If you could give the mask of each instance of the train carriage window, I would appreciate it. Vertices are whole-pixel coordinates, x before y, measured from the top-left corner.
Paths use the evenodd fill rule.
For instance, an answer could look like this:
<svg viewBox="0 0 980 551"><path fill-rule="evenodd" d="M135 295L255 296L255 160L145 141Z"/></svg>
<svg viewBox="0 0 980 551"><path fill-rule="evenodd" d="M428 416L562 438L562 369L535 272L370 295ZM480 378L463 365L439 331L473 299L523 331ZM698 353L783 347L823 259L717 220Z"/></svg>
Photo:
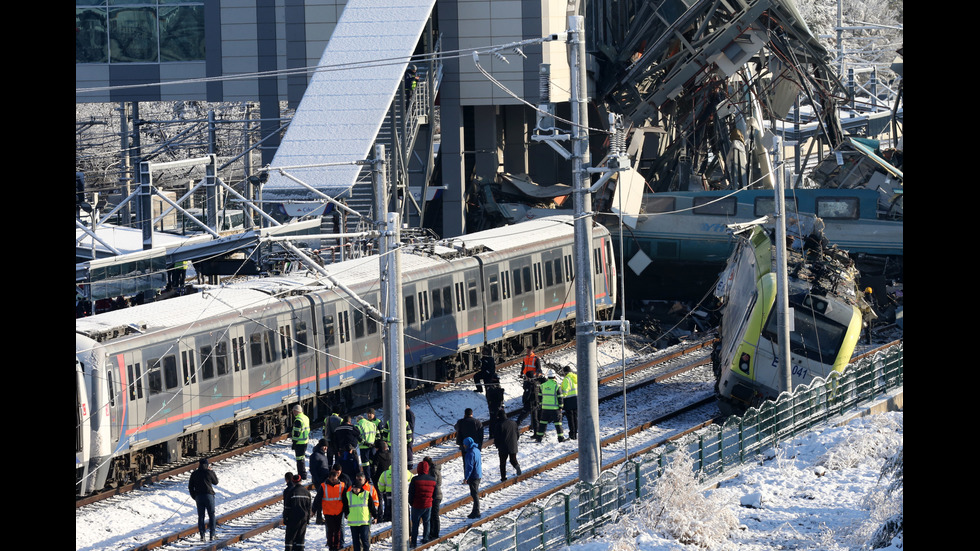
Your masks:
<svg viewBox="0 0 980 551"><path fill-rule="evenodd" d="M444 315L450 315L453 313L452 306L453 302L452 295L452 286L447 286L442 289L444 310Z"/></svg>
<svg viewBox="0 0 980 551"><path fill-rule="evenodd" d="M676 210L674 197L666 197L653 194L645 197L644 200L644 211L647 213L657 213L672 212Z"/></svg>
<svg viewBox="0 0 980 551"><path fill-rule="evenodd" d="M563 283L561 259L557 258L553 261L555 276L555 283L559 284Z"/></svg>
<svg viewBox="0 0 980 551"><path fill-rule="evenodd" d="M262 351L262 332L251 333L249 339L250 361L253 367L262 365L264 363Z"/></svg>
<svg viewBox="0 0 980 551"><path fill-rule="evenodd" d="M416 320L416 313L414 295L410 295L405 297L404 302L404 313L406 321L406 324L414 324Z"/></svg>
<svg viewBox="0 0 980 551"><path fill-rule="evenodd" d="M185 385L192 384L197 382L197 373L196 371L193 350L185 350L181 352L183 370L184 382Z"/></svg>
<svg viewBox="0 0 980 551"><path fill-rule="evenodd" d="M597 275L601 273L602 269L600 249L596 248L593 251L593 264L594 270Z"/></svg>
<svg viewBox="0 0 980 551"><path fill-rule="evenodd" d="M169 390L176 389L179 385L179 380L176 356L174 355L167 355L162 360L162 366L165 386Z"/></svg>
<svg viewBox="0 0 980 551"><path fill-rule="evenodd" d="M566 276L564 280L571 282L574 278L574 272L571 254L564 257L565 271Z"/></svg>
<svg viewBox="0 0 980 551"><path fill-rule="evenodd" d="M279 328L279 338L281 359L285 359L292 356L293 351L291 331L291 327L288 325L284 325Z"/></svg>
<svg viewBox="0 0 980 551"><path fill-rule="evenodd" d="M115 401L116 389L114 384L113 377L111 369L106 369L106 375L107 385L109 393L109 406L115 406Z"/></svg>
<svg viewBox="0 0 980 551"><path fill-rule="evenodd" d="M346 310L338 313L338 329L339 339L341 343L349 342L351 339L349 314Z"/></svg>
<svg viewBox="0 0 980 551"><path fill-rule="evenodd" d="M542 287L542 283L541 264L536 262L533 266L534 270L534 286L535 290L540 290Z"/></svg>
<svg viewBox="0 0 980 551"><path fill-rule="evenodd" d="M354 321L354 339L360 339L364 337L366 332L365 325L364 314L360 309L355 309L353 313Z"/></svg>
<svg viewBox="0 0 980 551"><path fill-rule="evenodd" d="M235 338L232 338L234 370L236 372L245 369L246 352L246 348L243 336Z"/></svg>
<svg viewBox="0 0 980 551"><path fill-rule="evenodd" d="M423 322L428 320L430 318L429 311L428 295L428 291L422 291L418 293L419 316L419 320Z"/></svg>
<svg viewBox="0 0 980 551"><path fill-rule="evenodd" d="M205 345L200 348L200 355L202 359L201 366L201 375L203 380L208 380L214 377L215 373L213 355L213 347L209 345Z"/></svg>
<svg viewBox="0 0 980 551"><path fill-rule="evenodd" d="M465 308L465 294L463 290L463 282L454 282L456 311L463 311Z"/></svg>
<svg viewBox="0 0 980 551"><path fill-rule="evenodd" d="M477 289L477 283L475 279L469 279L466 283L468 295L469 307L472 308L479 305L479 295Z"/></svg>
<svg viewBox="0 0 980 551"><path fill-rule="evenodd" d="M513 278L513 296L520 296L523 292L522 281L520 275L520 268L512 270Z"/></svg>
<svg viewBox="0 0 980 551"><path fill-rule="evenodd" d="M490 275L488 279L489 296L491 304L500 301L498 275Z"/></svg>
<svg viewBox="0 0 980 551"><path fill-rule="evenodd" d="M162 376L159 365L159 358L155 359L151 359L148 363L149 367L146 374L149 393L151 396L161 393L163 388Z"/></svg>
<svg viewBox="0 0 980 551"><path fill-rule="evenodd" d="M324 344L329 347L334 345L336 341L336 331L334 317L331 313L323 317L324 329Z"/></svg>
<svg viewBox="0 0 980 551"><path fill-rule="evenodd" d="M441 295L439 289L432 289L432 306L431 313L433 318L440 317L442 314L442 308Z"/></svg>
<svg viewBox="0 0 980 551"><path fill-rule="evenodd" d="M737 200L735 196L731 196L722 198L708 197L694 197L692 213L697 214L733 216L737 213Z"/></svg>
<svg viewBox="0 0 980 551"><path fill-rule="evenodd" d="M551 261L545 261L545 285L548 287L553 286L555 283L553 265Z"/></svg>
<svg viewBox="0 0 980 551"><path fill-rule="evenodd" d="M308 339L308 327L307 322L303 320L298 320L296 324L295 343L296 341L296 355L302 355L309 352Z"/></svg>
<svg viewBox="0 0 980 551"><path fill-rule="evenodd" d="M135 401L137 398L142 399L143 397L143 386L140 365L139 361L134 364L128 365L127 367L129 378L130 399Z"/></svg>
<svg viewBox="0 0 980 551"><path fill-rule="evenodd" d="M756 218L775 213L775 201L774 197L768 196L755 197L753 211ZM794 215L798 213L798 203L795 197L785 197L784 201L786 210L789 214Z"/></svg>
<svg viewBox="0 0 980 551"><path fill-rule="evenodd" d="M815 214L819 217L826 219L859 219L859 199L856 197L833 198L829 197L816 197Z"/></svg>
<svg viewBox="0 0 980 551"><path fill-rule="evenodd" d="M370 315L366 313L366 323L367 333L370 335L376 334L378 331L378 322Z"/></svg>
<svg viewBox="0 0 980 551"><path fill-rule="evenodd" d="M214 348L214 356L217 376L221 376L230 373L230 370L228 364L228 344L224 341L218 341Z"/></svg>
<svg viewBox="0 0 980 551"><path fill-rule="evenodd" d="M506 271L501 274L502 281L501 290L502 290L501 297L503 299L507 299L511 297L510 277L510 273Z"/></svg>

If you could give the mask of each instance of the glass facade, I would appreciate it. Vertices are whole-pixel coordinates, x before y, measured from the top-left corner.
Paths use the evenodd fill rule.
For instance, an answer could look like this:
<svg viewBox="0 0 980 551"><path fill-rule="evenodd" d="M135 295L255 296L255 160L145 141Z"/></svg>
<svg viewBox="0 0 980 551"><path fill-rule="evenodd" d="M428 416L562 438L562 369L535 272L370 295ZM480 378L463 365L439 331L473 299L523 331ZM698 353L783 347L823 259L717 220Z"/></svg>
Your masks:
<svg viewBox="0 0 980 551"><path fill-rule="evenodd" d="M153 63L175 61L196 61L205 59L204 3L173 0L76 0L76 63Z"/></svg>

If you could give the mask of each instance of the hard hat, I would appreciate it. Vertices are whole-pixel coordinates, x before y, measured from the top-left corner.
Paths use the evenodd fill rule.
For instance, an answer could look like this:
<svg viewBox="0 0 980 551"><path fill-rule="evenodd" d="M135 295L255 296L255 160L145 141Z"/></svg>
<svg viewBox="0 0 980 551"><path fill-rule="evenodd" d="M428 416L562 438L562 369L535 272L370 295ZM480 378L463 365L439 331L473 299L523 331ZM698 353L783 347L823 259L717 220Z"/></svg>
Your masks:
<svg viewBox="0 0 980 551"><path fill-rule="evenodd" d="M547 369L545 373L547 378L556 378L557 376L554 370L550 368L548 369Z"/></svg>
<svg viewBox="0 0 980 551"><path fill-rule="evenodd" d="M302 411L302 407L298 404L293 406L292 411L294 413L301 413Z"/></svg>

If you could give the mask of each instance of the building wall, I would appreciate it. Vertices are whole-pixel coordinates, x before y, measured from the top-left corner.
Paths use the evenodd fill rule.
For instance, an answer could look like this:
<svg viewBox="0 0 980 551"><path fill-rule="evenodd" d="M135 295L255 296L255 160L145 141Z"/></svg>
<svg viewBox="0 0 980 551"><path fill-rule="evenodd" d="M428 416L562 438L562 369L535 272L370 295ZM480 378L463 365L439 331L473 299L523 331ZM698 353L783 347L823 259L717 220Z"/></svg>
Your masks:
<svg viewBox="0 0 980 551"><path fill-rule="evenodd" d="M179 100L222 101L259 101L262 95L272 93L293 105L299 102L309 80L309 74L272 77L261 79L251 75L265 71L278 71L316 66L346 2L341 0L209 0L205 2L206 59L202 61L153 63L90 63L76 64L76 89L100 88L93 91L76 93L76 102L164 101ZM107 88L144 83L173 82L194 79L228 77L245 74L247 78L109 90Z"/></svg>

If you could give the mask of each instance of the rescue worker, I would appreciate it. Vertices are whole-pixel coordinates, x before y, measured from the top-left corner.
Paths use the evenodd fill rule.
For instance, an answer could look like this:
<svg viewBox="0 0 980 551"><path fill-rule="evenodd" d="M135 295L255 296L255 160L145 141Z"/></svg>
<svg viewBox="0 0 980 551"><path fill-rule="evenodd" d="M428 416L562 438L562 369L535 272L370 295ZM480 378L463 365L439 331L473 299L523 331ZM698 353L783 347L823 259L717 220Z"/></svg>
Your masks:
<svg viewBox="0 0 980 551"><path fill-rule="evenodd" d="M564 367L564 377L561 383L561 393L563 401L563 409L568 421L569 431L569 439L577 439L577 375L574 366L569 365Z"/></svg>
<svg viewBox="0 0 980 551"><path fill-rule="evenodd" d="M361 469L369 480L372 478L371 474L371 462L373 457L374 445L377 435L377 425L374 420L375 418L375 413L374 409L369 409L365 416L359 417L356 425L358 430L360 463Z"/></svg>
<svg viewBox="0 0 980 551"><path fill-rule="evenodd" d="M406 419L406 432L407 450L406 448L407 463L410 469L414 466L413 459L413 437L414 415L410 420ZM386 428L385 433L385 440L391 448L391 436L392 432L388 423L386 420L385 424Z"/></svg>
<svg viewBox="0 0 980 551"><path fill-rule="evenodd" d="M496 365L490 347L484 347L482 353L480 370L478 372L474 377L474 381L477 385L473 392L483 392L483 387L481 383L488 383L492 378L496 378Z"/></svg>
<svg viewBox="0 0 980 551"><path fill-rule="evenodd" d="M554 423L559 443L564 441L563 430L561 422L562 412L562 396L556 373L549 368L546 374L547 379L538 387L538 404L539 408L538 419L538 424L535 430L535 440L541 443L549 423Z"/></svg>
<svg viewBox="0 0 980 551"><path fill-rule="evenodd" d="M370 551L370 528L372 520L377 517L377 508L369 485L366 485L366 479L363 473L357 473L352 487L343 494L343 512L346 517L351 533L354 551Z"/></svg>
<svg viewBox="0 0 980 551"><path fill-rule="evenodd" d="M305 551L305 537L308 524L312 511L312 499L309 491L302 482L302 478L298 475L294 475L292 484L284 493L283 508L283 517L285 525L285 551Z"/></svg>
<svg viewBox="0 0 980 551"><path fill-rule="evenodd" d="M349 486L339 479L340 471L331 470L322 486L322 493L321 508L326 527L326 540L329 551L339 551L344 547L343 526L343 497Z"/></svg>
<svg viewBox="0 0 980 551"><path fill-rule="evenodd" d="M378 486L378 490L381 495L382 503L382 509L381 513L383 521L391 521L392 507L391 501L394 488L393 483L393 476L392 465L384 471L379 479ZM411 470L406 469L406 480L410 482L413 476Z"/></svg>
<svg viewBox="0 0 980 551"><path fill-rule="evenodd" d="M405 98L406 106L409 105L413 97L419 81L419 77L417 71L417 66L413 64L408 69L405 76L405 82L404 86L405 90Z"/></svg>
<svg viewBox="0 0 980 551"><path fill-rule="evenodd" d="M525 381L537 379L535 378L542 373L540 358L534 353L533 347L528 346L525 351L525 355L523 359L523 365L521 375Z"/></svg>
<svg viewBox="0 0 980 551"><path fill-rule="evenodd" d="M440 537L441 524L440 521L440 513L442 498L442 483L441 466L437 465L428 455L421 460L429 465L429 473L436 479L436 486L432 498L432 506L430 513L429 541Z"/></svg>
<svg viewBox="0 0 980 551"><path fill-rule="evenodd" d="M298 473L302 480L307 479L306 460L306 451L310 430L310 425L309 418L304 414L301 406L298 404L293 406L292 410L293 418L292 429L290 435L296 460Z"/></svg>

